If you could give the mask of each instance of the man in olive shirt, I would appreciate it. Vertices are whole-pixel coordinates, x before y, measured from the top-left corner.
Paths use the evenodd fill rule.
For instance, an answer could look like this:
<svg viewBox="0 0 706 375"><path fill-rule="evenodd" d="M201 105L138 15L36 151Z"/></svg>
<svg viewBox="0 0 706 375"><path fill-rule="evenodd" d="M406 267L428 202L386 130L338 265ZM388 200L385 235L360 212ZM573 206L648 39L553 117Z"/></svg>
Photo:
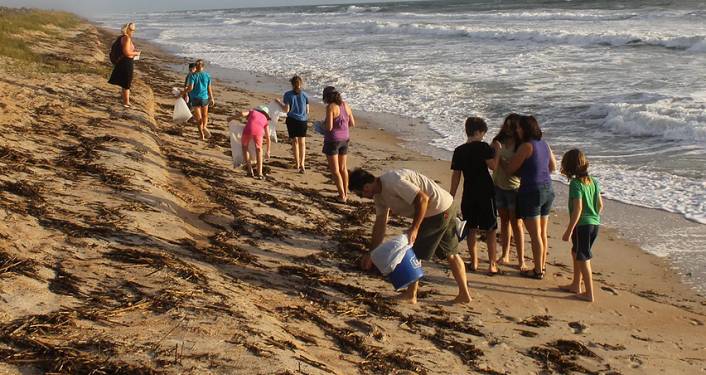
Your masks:
<svg viewBox="0 0 706 375"><path fill-rule="evenodd" d="M457 249L459 240L456 236L454 219L458 208L454 203L453 197L432 180L412 170L406 169L391 170L377 177L362 169L356 169L349 176L349 190L367 198L375 200L376 216L372 237L372 249L376 248L384 239L387 223L390 214L413 218L412 226L407 232L408 239L418 259L428 261L435 255L448 260L459 289L459 292L453 303L466 303L471 301L467 283L465 267ZM415 305L417 301L418 282L414 282L400 298ZM363 268L369 269L373 266L369 257L364 257Z"/></svg>

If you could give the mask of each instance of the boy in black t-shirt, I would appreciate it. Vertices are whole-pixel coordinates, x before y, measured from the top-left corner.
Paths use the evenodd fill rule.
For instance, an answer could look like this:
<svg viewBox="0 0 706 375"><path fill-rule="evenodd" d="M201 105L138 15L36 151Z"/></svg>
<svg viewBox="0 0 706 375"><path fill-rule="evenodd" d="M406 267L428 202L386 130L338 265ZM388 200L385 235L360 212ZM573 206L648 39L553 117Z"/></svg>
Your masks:
<svg viewBox="0 0 706 375"><path fill-rule="evenodd" d="M464 218L467 222L466 227L469 231L467 242L472 259L470 269L475 271L478 267L478 259L476 245L476 235L478 230L485 231L490 263L488 272L491 276L498 273L496 261L496 245L497 213L494 200L494 186L488 168L493 169L497 166L496 151L487 143L482 141L488 129L486 122L480 117L468 117L465 124L465 129L468 141L454 150L451 166L453 171L450 194L455 197L462 174L464 179L461 209Z"/></svg>

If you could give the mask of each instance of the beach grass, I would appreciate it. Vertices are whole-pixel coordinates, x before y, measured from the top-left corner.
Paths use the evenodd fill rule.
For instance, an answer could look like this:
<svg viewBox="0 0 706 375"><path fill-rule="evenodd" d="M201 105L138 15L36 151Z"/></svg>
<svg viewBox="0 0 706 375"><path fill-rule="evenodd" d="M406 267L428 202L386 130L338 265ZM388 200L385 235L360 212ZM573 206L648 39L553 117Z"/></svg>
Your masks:
<svg viewBox="0 0 706 375"><path fill-rule="evenodd" d="M74 64L70 62L58 60L53 56L49 56L38 53L29 48L29 44L26 39L28 34L35 32L40 32L51 37L55 37L63 30L69 30L81 25L81 19L70 13L55 11L47 11L32 9L19 9L0 7L0 56L12 59L26 67L27 63L33 64L37 71L42 72L73 73L104 74L106 69L101 69L94 66L86 66L82 64Z"/></svg>

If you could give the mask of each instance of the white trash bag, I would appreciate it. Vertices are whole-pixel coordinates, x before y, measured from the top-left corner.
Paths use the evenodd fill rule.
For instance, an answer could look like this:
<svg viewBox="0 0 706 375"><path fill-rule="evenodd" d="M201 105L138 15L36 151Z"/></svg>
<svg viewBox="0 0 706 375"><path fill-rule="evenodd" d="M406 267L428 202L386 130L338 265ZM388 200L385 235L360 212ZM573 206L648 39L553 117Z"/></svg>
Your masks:
<svg viewBox="0 0 706 375"><path fill-rule="evenodd" d="M407 235L402 234L392 238L380 245L371 252L371 259L373 263L384 276L386 276L394 270L402 261L407 251L410 247L408 243L408 239Z"/></svg>
<svg viewBox="0 0 706 375"><path fill-rule="evenodd" d="M229 136L231 148L231 152L233 161L233 166L237 168L241 166L245 162L244 157L242 150L242 144L241 142L244 125L234 120L229 123ZM251 158L254 158L255 152L255 142L250 142L249 147L249 151L251 155Z"/></svg>
<svg viewBox="0 0 706 375"><path fill-rule="evenodd" d="M278 102L273 100L267 106L270 112L269 128L270 130L270 139L276 143L278 142L276 128L279 117L286 117L286 113L283 112L281 107Z"/></svg>
<svg viewBox="0 0 706 375"><path fill-rule="evenodd" d="M176 97L181 96L182 90L178 87L173 87L172 90L172 96Z"/></svg>
<svg viewBox="0 0 706 375"><path fill-rule="evenodd" d="M192 116L192 114L183 98L180 97L176 99L173 114L173 121L178 124L184 123L189 120Z"/></svg>

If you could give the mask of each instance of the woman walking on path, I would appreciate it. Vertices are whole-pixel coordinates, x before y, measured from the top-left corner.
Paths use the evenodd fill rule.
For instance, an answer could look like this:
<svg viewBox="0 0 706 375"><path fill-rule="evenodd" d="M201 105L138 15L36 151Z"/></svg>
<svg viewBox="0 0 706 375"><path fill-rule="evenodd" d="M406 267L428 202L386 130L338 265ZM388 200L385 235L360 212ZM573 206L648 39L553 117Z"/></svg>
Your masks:
<svg viewBox="0 0 706 375"><path fill-rule="evenodd" d="M493 140L491 145L496 151L501 161L494 170L492 177L495 187L495 201L500 219L500 223L502 254L498 260L498 264L509 265L510 261L509 251L512 238L514 237L518 260L518 266L521 271L526 271L526 266L524 260L524 234L522 221L516 216L516 206L518 189L520 185L519 177L511 175L502 167L502 162L506 163L514 156L516 148L521 142L517 137L516 130L519 125L520 115L513 113L506 117L498 134Z"/></svg>
<svg viewBox="0 0 706 375"><path fill-rule="evenodd" d="M132 38L136 28L134 23L129 23L124 25L121 29L122 36L120 38L120 54L115 63L112 73L109 79L108 83L120 86L122 89L121 94L124 108L131 108L130 99L130 90L134 72L134 59L140 57L140 51L136 50Z"/></svg>
<svg viewBox="0 0 706 375"><path fill-rule="evenodd" d="M340 93L333 86L329 86L323 89L323 102L327 105L326 110L326 118L324 124L324 142L322 152L326 155L331 173L339 194L338 200L343 203L347 202L348 192L348 180L347 155L349 144L349 128L355 126L355 119L351 110L347 103L343 101Z"/></svg>
<svg viewBox="0 0 706 375"><path fill-rule="evenodd" d="M514 155L505 169L510 174L518 174L521 178L517 199L517 214L524 222L531 239L534 267L533 272L525 275L538 279L542 279L544 274L548 242L547 230L549 213L555 196L552 187L551 173L556 170L556 160L550 147L542 138L542 132L536 119L532 116L521 116L516 134L522 142Z"/></svg>
<svg viewBox="0 0 706 375"><path fill-rule="evenodd" d="M214 106L215 102L212 89L212 80L210 74L204 71L205 67L204 61L200 59L196 61L196 72L187 77L187 86L182 95L188 94L193 107L196 112L196 116L199 121L199 130L202 141L211 135L207 128L209 105Z"/></svg>
<svg viewBox="0 0 706 375"><path fill-rule="evenodd" d="M292 86L292 90L286 92L283 96L283 100L276 100L287 114L286 123L289 137L292 143L292 151L294 156L296 167L301 174L305 173L305 162L306 146L305 142L307 131L307 123L309 111L309 97L302 91L303 81L301 77L296 75L289 80Z"/></svg>

